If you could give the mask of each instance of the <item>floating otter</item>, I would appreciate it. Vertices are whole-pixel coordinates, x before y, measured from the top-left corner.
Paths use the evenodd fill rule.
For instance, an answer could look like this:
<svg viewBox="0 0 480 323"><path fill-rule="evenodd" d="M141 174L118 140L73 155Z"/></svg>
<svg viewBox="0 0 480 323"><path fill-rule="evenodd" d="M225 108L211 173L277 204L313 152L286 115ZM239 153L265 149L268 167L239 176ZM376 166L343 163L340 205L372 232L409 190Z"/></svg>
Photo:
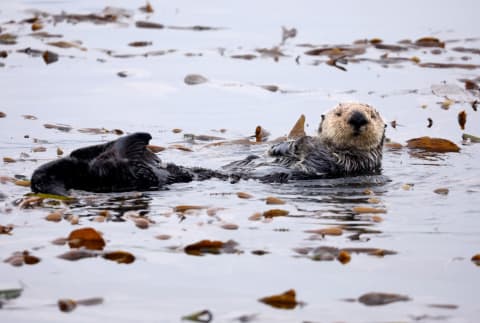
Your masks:
<svg viewBox="0 0 480 323"><path fill-rule="evenodd" d="M241 161L234 162L223 167L228 171L238 174L240 178L257 177L269 181L278 181L282 182L289 179L309 179L327 177L336 177L378 173L381 169L382 151L385 135L385 129L386 125L377 111L369 105L357 103L344 103L338 105L323 116L316 136L303 136L295 140L287 141L272 146L267 153L271 160L252 155Z"/></svg>
<svg viewBox="0 0 480 323"><path fill-rule="evenodd" d="M245 160L237 161L225 166L222 171L217 171L200 168L189 168L169 163L165 164L146 147L151 137L149 133L135 133L104 144L74 150L69 156L41 165L32 175L31 184L32 191L62 195L67 195L68 189L78 189L96 192L116 192L134 190L149 190L161 188L167 184L214 178L237 180L253 178L268 182L282 182L292 179L306 179L324 177L335 177L364 174L372 174L380 172L385 124L379 114L371 106L357 103L339 104L339 105L323 116L316 136L303 136L297 140L283 142L272 146L268 152L271 161L265 161L257 156L249 156Z"/></svg>

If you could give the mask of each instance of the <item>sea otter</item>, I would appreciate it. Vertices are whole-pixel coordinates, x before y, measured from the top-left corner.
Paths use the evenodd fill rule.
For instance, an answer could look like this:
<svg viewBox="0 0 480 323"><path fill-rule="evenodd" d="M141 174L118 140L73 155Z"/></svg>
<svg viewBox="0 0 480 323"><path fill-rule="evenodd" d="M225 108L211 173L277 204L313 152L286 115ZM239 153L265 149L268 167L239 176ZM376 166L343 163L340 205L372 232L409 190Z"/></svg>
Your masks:
<svg viewBox="0 0 480 323"><path fill-rule="evenodd" d="M341 103L321 117L321 121L316 136L303 136L295 140L282 142L273 146L268 150L266 158L252 155L241 161L237 161L225 166L224 169L232 173L237 174L239 178L259 178L265 181L285 181L291 179L310 179L326 177L336 177L378 173L381 169L382 153L386 125L378 112L370 105L358 103Z"/></svg>
<svg viewBox="0 0 480 323"><path fill-rule="evenodd" d="M32 191L62 195L67 195L70 188L96 192L114 192L134 190L149 190L162 188L167 184L214 178L237 180L254 178L266 182L282 182L292 179L306 179L322 177L336 177L363 174L372 174L380 172L385 124L378 112L369 105L357 103L345 103L339 105L323 116L316 136L304 136L295 140L283 142L272 146L268 152L269 160L256 156L250 156L243 160L234 162L223 167L221 171L210 170L202 168L189 168L169 163L165 164L146 147L151 137L149 133L135 133L104 144L77 149L68 156L40 166L32 175L31 184Z"/></svg>

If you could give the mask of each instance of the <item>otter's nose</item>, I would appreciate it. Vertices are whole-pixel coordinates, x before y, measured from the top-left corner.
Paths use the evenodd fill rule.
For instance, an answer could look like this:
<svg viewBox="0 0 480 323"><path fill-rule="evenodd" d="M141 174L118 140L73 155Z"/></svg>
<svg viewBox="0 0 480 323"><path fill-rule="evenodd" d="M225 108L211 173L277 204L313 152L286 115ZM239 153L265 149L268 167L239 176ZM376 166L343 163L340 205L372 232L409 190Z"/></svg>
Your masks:
<svg viewBox="0 0 480 323"><path fill-rule="evenodd" d="M368 121L364 114L362 112L356 111L350 116L350 117L348 121L349 124L357 130L361 128L360 127L368 123Z"/></svg>

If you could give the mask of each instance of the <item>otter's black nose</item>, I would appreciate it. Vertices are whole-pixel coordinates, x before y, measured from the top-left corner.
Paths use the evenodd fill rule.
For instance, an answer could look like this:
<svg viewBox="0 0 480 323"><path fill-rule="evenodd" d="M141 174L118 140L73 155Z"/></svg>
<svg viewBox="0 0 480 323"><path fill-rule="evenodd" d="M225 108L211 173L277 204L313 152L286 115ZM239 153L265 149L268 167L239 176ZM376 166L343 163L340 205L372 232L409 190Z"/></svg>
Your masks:
<svg viewBox="0 0 480 323"><path fill-rule="evenodd" d="M361 128L360 127L368 123L368 121L364 114L362 112L356 111L350 116L350 117L348 121L349 124L357 130Z"/></svg>

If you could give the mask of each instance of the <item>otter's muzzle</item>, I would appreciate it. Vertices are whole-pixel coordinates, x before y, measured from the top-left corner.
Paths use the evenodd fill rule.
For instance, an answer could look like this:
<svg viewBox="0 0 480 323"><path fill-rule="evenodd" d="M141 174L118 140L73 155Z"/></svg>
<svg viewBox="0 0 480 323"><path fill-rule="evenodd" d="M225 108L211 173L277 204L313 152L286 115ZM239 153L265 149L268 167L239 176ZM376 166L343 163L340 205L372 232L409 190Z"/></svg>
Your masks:
<svg viewBox="0 0 480 323"><path fill-rule="evenodd" d="M368 123L368 119L366 117L362 112L356 111L352 113L348 121L348 122L354 129L356 134L357 133L358 133L361 127L367 124Z"/></svg>

